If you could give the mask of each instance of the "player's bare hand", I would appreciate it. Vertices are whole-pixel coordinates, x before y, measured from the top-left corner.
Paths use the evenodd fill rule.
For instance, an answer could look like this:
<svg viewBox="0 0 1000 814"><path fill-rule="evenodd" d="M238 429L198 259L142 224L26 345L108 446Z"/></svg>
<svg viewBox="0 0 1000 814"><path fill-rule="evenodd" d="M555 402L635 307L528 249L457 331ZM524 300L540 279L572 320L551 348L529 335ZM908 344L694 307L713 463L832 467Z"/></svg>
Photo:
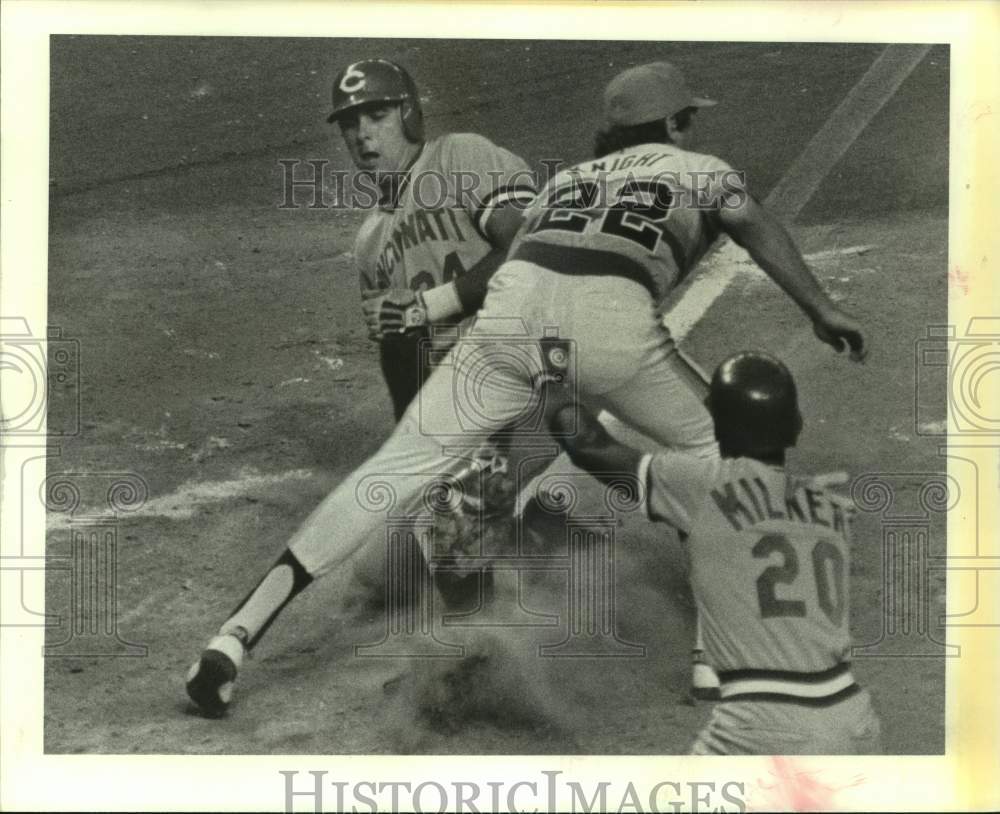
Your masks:
<svg viewBox="0 0 1000 814"><path fill-rule="evenodd" d="M362 308L370 339L380 340L386 335L392 333L403 333L408 330L426 325L426 310L418 293L409 289L393 288L381 290L373 290L367 289L362 292Z"/></svg>
<svg viewBox="0 0 1000 814"><path fill-rule="evenodd" d="M830 309L819 316L814 322L814 332L819 339L832 347L839 353L843 351L845 347L849 348L852 361L863 363L868 353L868 348L860 322L846 313L837 309Z"/></svg>

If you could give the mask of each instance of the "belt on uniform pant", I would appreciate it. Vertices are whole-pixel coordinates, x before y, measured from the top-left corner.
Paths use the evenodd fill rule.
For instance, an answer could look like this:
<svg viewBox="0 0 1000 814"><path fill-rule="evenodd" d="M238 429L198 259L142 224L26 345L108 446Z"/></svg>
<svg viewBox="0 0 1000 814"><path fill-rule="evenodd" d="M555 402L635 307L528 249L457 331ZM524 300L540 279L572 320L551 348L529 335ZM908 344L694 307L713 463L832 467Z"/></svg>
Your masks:
<svg viewBox="0 0 1000 814"><path fill-rule="evenodd" d="M616 276L631 280L645 287L654 299L658 298L655 282L650 272L641 264L623 255L613 252L575 247L562 246L535 241L527 241L518 246L509 259L530 262L560 274L571 275L604 276Z"/></svg>
<svg viewBox="0 0 1000 814"><path fill-rule="evenodd" d="M860 687L855 681L848 663L844 662L828 670L819 672L798 672L752 669L719 672L721 698L723 702L732 700L777 701L791 702L811 706L826 706L844 700L860 691Z"/></svg>

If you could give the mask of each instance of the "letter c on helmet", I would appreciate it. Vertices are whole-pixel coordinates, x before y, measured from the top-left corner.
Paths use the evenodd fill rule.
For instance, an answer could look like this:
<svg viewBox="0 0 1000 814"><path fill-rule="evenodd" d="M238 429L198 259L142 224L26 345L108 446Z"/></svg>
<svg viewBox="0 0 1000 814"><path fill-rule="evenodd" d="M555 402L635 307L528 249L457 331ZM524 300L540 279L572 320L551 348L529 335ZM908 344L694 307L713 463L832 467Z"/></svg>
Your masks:
<svg viewBox="0 0 1000 814"><path fill-rule="evenodd" d="M339 85L340 90L346 93L351 94L358 92L365 87L366 82L366 78L364 73L351 66L347 70Z"/></svg>

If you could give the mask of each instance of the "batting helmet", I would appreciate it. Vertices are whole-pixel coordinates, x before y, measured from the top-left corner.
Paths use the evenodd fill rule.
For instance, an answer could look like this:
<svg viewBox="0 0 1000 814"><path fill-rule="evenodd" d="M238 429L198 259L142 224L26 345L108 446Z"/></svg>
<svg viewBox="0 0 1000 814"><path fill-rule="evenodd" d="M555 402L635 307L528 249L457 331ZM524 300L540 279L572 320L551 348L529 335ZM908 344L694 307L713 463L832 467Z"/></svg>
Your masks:
<svg viewBox="0 0 1000 814"><path fill-rule="evenodd" d="M333 110L327 118L327 122L334 122L345 112L362 105L381 102L395 102L401 105L402 120L404 133L411 141L418 142L423 140L423 128L422 113L417 89L413 80L403 68L393 62L382 59L370 59L353 63L340 72L334 80L332 88L332 102Z"/></svg>
<svg viewBox="0 0 1000 814"><path fill-rule="evenodd" d="M722 362L713 375L706 404L713 418L716 437L722 449L737 454L751 456L777 452L795 445L802 426L795 384L790 372L779 360L765 353L746 351L732 356Z"/></svg>

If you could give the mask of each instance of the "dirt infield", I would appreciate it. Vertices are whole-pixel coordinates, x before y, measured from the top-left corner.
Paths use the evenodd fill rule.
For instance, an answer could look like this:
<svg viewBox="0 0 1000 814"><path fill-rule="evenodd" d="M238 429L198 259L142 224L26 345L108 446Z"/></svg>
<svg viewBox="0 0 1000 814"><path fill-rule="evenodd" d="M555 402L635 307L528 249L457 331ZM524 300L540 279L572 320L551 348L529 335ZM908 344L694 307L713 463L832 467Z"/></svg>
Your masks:
<svg viewBox="0 0 1000 814"><path fill-rule="evenodd" d="M349 256L362 212L284 207L280 159L348 161L325 121L329 80L338 67L361 56L384 55L405 64L421 87L430 132L478 131L539 166L543 159L579 160L589 154L603 82L622 67L665 55L685 68L697 89L721 102L700 118L701 147L746 170L751 187L763 198L880 51L878 45L576 43L89 37L52 38L48 321L80 344L80 389L53 395L49 426L71 424L79 404L80 430L48 461L49 472L136 473L148 486L147 504L118 524L118 629L123 639L147 647L145 658L51 657L46 664L45 749L55 753L510 753L672 754L684 752L709 708L686 702L688 606L676 540L627 518L617 584L618 636L645 646L644 658L550 660L542 667L511 639L475 642L504 668L449 677L486 712L472 721L463 710L437 720L413 712L421 686L403 660L355 658L353 646L378 640L383 623L343 573L318 583L285 612L247 665L230 718L211 722L188 713L183 674L206 639L318 501L389 433L392 418L373 346L366 337ZM790 466L797 471L932 474L946 469L937 438L921 425L930 410L944 420L943 395L916 391L915 344L931 325L947 322L948 50L937 47L927 56L821 185L792 230L828 290L870 325L871 359L855 367L815 341L801 315L761 273L745 273L719 298L685 341L685 349L706 368L738 348L761 348L782 356L800 381L806 428ZM944 748L944 659L907 658L877 650L855 659L857 676L876 699L890 753L941 753ZM851 599L856 640L878 642L884 626L882 518L862 512L856 526ZM525 588L533 611L557 613L564 600L549 577L540 577ZM59 571L48 576L47 611L70 617L68 578ZM47 534L50 554L69 553L71 522L53 513ZM944 584L931 583L925 596L932 629L943 606ZM945 550L942 514L929 520L931 553Z"/></svg>

